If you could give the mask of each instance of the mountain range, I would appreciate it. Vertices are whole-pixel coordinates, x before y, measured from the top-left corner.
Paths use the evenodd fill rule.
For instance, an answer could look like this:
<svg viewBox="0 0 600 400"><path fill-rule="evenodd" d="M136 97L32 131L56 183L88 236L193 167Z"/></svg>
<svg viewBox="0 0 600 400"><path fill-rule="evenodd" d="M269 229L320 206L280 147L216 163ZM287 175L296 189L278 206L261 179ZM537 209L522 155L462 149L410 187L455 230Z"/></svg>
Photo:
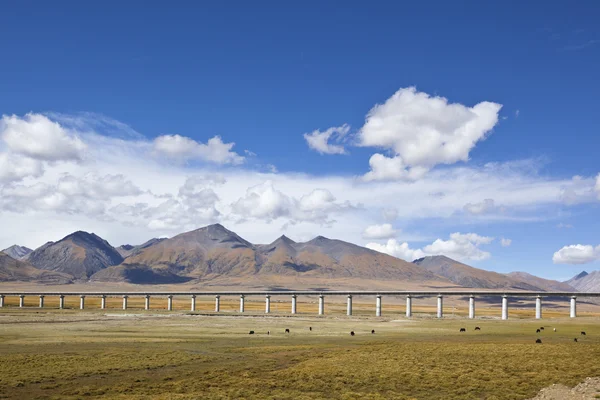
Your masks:
<svg viewBox="0 0 600 400"><path fill-rule="evenodd" d="M431 256L409 262L369 249L342 241L319 236L307 242L296 242L283 235L270 244L253 244L218 223L166 239L152 239L140 245L123 245L116 248L95 234L81 231L75 232L56 242L49 242L34 250L15 245L0 254L0 281L32 281L42 283L67 283L75 281L112 282L124 282L136 284L172 284L190 282L199 285L211 285L216 282L223 286L243 285L252 282L264 286L271 286L283 281L288 287L300 281L307 282L313 287L326 287L333 282L357 282L372 285L383 284L393 287L408 283L424 286L499 289L503 288L542 291L600 291L600 273L580 274L566 283L541 278L522 272L503 274L476 268L443 256Z"/></svg>

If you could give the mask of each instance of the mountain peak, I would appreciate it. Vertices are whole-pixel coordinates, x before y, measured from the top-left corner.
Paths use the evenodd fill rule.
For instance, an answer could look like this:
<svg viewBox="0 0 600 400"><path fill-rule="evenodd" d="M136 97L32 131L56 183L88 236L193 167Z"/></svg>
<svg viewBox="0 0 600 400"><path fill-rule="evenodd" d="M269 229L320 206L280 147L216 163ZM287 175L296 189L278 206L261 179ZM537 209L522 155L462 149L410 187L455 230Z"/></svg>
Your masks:
<svg viewBox="0 0 600 400"><path fill-rule="evenodd" d="M17 245L15 244L1 251L12 258L19 260L22 259L32 252L33 250L26 247Z"/></svg>
<svg viewBox="0 0 600 400"><path fill-rule="evenodd" d="M571 279L575 279L574 280L583 278L589 275L590 274L585 271L583 271L577 275L573 278Z"/></svg>
<svg viewBox="0 0 600 400"><path fill-rule="evenodd" d="M290 244L294 244L297 243L285 235L281 235L275 242L284 242Z"/></svg>

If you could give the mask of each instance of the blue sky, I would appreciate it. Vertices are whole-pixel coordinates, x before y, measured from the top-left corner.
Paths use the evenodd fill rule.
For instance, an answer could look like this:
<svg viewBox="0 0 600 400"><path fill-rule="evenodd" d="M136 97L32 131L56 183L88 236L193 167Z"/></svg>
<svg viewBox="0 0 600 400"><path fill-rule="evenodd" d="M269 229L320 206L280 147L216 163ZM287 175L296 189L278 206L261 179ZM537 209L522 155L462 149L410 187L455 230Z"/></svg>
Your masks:
<svg viewBox="0 0 600 400"><path fill-rule="evenodd" d="M116 244L172 234L196 225L219 221L253 241L266 241L285 233L298 239L323 234L359 243L407 242L412 251L435 243L472 265L504 272L523 270L553 278L568 278L583 269L597 269L600 250L595 222L600 215L594 181L600 170L596 149L600 143L597 119L600 51L599 6L596 2L515 2L485 5L480 2L411 4L348 2L342 7L334 2L258 2L182 3L176 7L142 2L63 2L52 4L25 1L2 6L0 80L0 134L4 134L5 169L26 161L29 173L9 171L0 183L4 202L0 202L0 224L21 224L15 233L0 235L0 247L17 241L34 247L74 229L94 230ZM360 144L369 110L410 86L430 99L439 96L466 109L487 101L501 106L490 129L483 130L463 160L428 161L427 172L418 177L361 182L375 152L392 159L404 139L397 136L394 146ZM309 148L303 134L349 125L341 145L347 154L322 154ZM243 158L206 156L212 147L182 156L181 148L157 139L173 134L194 142L177 142L188 149L219 135L224 143L236 143L227 150ZM57 137L43 143L55 149L70 145L68 153L26 150L14 137ZM220 174L227 183L196 183L193 194L182 195L181 187L192 177ZM565 249L562 265L553 263L553 253L570 244L585 247ZM123 194L93 184L117 185L136 187ZM449 236L455 232L495 239L489 242ZM400 209L398 218L382 218L382 209ZM154 181L143 175L142 165L157 171ZM77 190L66 191L61 183L72 178ZM379 226L385 233L363 234L368 226ZM64 131L51 133L49 121L58 122ZM130 217L126 225L118 218L119 209ZM493 200L493 207L477 209L487 198ZM46 117L35 124L26 114ZM501 237L513 240L509 246L500 246ZM469 252L468 244L490 255ZM470 203L478 213L465 212ZM467 179L475 173L485 180ZM265 209L257 212L256 198ZM584 260L590 265L569 265ZM161 150L171 157L156 156Z"/></svg>

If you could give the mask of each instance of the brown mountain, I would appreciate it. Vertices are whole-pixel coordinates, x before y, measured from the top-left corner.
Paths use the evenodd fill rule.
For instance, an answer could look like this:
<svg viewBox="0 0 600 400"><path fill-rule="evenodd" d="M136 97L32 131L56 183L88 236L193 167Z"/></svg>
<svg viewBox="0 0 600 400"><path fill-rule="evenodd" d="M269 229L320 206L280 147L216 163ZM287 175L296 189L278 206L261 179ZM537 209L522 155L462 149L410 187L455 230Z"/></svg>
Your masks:
<svg viewBox="0 0 600 400"><path fill-rule="evenodd" d="M69 235L57 242L49 242L27 255L25 259L35 267L41 269L66 273L71 275L77 279L86 279L95 273L109 266L120 264L123 260L120 254L106 241L94 234L79 231Z"/></svg>
<svg viewBox="0 0 600 400"><path fill-rule="evenodd" d="M0 281L4 282L9 281L17 281L36 282L48 284L63 284L72 282L72 278L70 275L57 272L37 269L28 263L15 259L8 255L0 251Z"/></svg>
<svg viewBox="0 0 600 400"><path fill-rule="evenodd" d="M563 282L541 278L530 274L525 272L511 272L506 275L518 281L524 282L536 287L543 289L545 291L557 291L572 292L577 290L568 284Z"/></svg>
<svg viewBox="0 0 600 400"><path fill-rule="evenodd" d="M127 281L135 283L149 282L155 279L161 282L175 281L198 278L202 280L208 280L230 276L234 278L280 276L312 277L317 283L319 278L362 278L367 279L425 281L432 280L448 281L426 270L405 261L368 249L345 242L320 236L306 243L297 243L284 236L267 245L254 245L219 224L215 224L193 231L181 234L153 245L126 259L122 265L108 268L95 274L91 279L105 281Z"/></svg>
<svg viewBox="0 0 600 400"><path fill-rule="evenodd" d="M529 290L543 290L543 289L529 283L520 281L506 275L490 271L475 268L459 262L445 256L430 256L422 258L413 261L413 263L433 273L447 278L454 283L466 287L496 289L507 288Z"/></svg>

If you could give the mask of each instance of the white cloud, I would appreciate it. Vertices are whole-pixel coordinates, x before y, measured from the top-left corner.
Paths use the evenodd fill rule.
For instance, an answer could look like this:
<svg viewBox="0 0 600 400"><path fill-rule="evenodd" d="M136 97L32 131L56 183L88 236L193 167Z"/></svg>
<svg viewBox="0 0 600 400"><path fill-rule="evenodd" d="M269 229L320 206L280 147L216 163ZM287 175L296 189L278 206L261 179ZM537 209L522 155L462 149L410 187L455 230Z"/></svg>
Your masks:
<svg viewBox="0 0 600 400"><path fill-rule="evenodd" d="M368 226L364 231L362 235L363 239L389 239L394 237L397 235L397 231L393 228L391 224L385 223L386 224Z"/></svg>
<svg viewBox="0 0 600 400"><path fill-rule="evenodd" d="M26 177L38 177L42 175L44 171L42 163L40 161L18 155L16 155L9 153L0 153L0 184L16 181L19 181Z"/></svg>
<svg viewBox="0 0 600 400"><path fill-rule="evenodd" d="M387 244L383 245L376 243L369 243L365 246L371 249L389 254L409 261L426 256L443 255L459 261L480 261L490 258L491 254L478 248L482 245L490 244L495 238L483 236L473 233L462 234L457 232L451 234L448 240L437 239L432 243L420 249L411 249L407 243L403 243L399 244L395 239L388 240Z"/></svg>
<svg viewBox="0 0 600 400"><path fill-rule="evenodd" d="M24 155L33 159L45 161L82 161L86 146L77 135L64 129L59 123L52 121L44 115L29 113L22 118L14 115L10 116L4 115L0 121L0 136L12 152Z"/></svg>
<svg viewBox="0 0 600 400"><path fill-rule="evenodd" d="M385 244L373 243L369 243L365 246L370 249L391 255L395 257L403 259L407 261L411 262L419 258L425 257L426 255L422 250L418 249L411 249L407 242L400 243L395 239L389 239Z"/></svg>
<svg viewBox="0 0 600 400"><path fill-rule="evenodd" d="M557 228L561 229L562 228L566 229L570 229L574 227L572 224L564 223L560 222L562 223L557 224Z"/></svg>
<svg viewBox="0 0 600 400"><path fill-rule="evenodd" d="M264 219L268 221L290 215L292 206L292 202L290 198L279 191L275 189L272 181L266 181L264 183L248 188L245 196L241 198L232 205L233 211L244 218L255 218Z"/></svg>
<svg viewBox="0 0 600 400"><path fill-rule="evenodd" d="M224 143L219 135L208 140L207 144L200 143L190 138L178 135L164 135L157 137L154 141L154 150L158 153L174 159L187 160L197 159L218 164L232 164L237 165L243 163L245 158L236 153L231 151L236 143Z"/></svg>
<svg viewBox="0 0 600 400"><path fill-rule="evenodd" d="M498 114L502 106L492 102L481 102L471 108L457 103L450 104L444 97L434 97L410 87L399 90L384 103L374 106L369 112L358 136L360 146L383 148L392 151L394 156L390 158L380 154L370 160L371 171L364 177L368 180L406 179L417 179L437 164L451 164L461 161L467 161L471 150L498 123Z"/></svg>
<svg viewBox="0 0 600 400"><path fill-rule="evenodd" d="M339 127L332 127L324 131L316 130L310 133L306 133L303 135L309 147L310 148L322 154L346 154L346 151L343 145L330 143L330 139L338 143L347 135L350 129L349 125L345 124Z"/></svg>
<svg viewBox="0 0 600 400"><path fill-rule="evenodd" d="M594 189L597 195L598 199L600 199L600 173L599 173L596 178L595 186Z"/></svg>
<svg viewBox="0 0 600 400"><path fill-rule="evenodd" d="M467 203L464 207L464 211L470 214L476 215L487 214L492 213L498 210L493 199L485 199L481 202L475 203Z"/></svg>
<svg viewBox="0 0 600 400"><path fill-rule="evenodd" d="M600 259L600 246L583 245L579 244L575 245L563 246L562 248L553 254L553 263L558 264L583 264L592 262Z"/></svg>
<svg viewBox="0 0 600 400"><path fill-rule="evenodd" d="M512 239L502 238L501 239L501 246L504 247L509 247L512 243Z"/></svg>

